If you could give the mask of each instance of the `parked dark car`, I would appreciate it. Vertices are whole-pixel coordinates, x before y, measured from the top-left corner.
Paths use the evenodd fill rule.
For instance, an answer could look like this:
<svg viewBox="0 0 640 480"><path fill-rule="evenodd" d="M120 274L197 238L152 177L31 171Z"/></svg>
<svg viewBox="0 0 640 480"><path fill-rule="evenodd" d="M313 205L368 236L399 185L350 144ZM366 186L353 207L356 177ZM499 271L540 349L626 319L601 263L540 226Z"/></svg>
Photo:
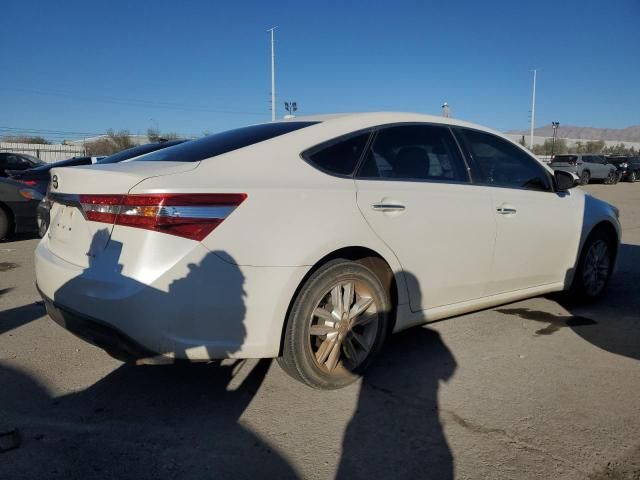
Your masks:
<svg viewBox="0 0 640 480"><path fill-rule="evenodd" d="M49 171L55 167L87 165L97 162L99 158L106 158L102 157L79 156L51 163L43 163L33 168L22 170L16 170L6 169L7 177L25 184L37 190L44 195L46 192L49 180Z"/></svg>
<svg viewBox="0 0 640 480"><path fill-rule="evenodd" d="M34 168L44 164L42 161L30 155L20 153L4 152L0 152L0 178L8 177L7 170L19 171Z"/></svg>
<svg viewBox="0 0 640 480"><path fill-rule="evenodd" d="M606 159L603 155L586 154L563 154L561 155L555 155L550 163L551 169L564 171L576 174L580 179L582 185L586 185L592 180L600 180L608 184L614 184L618 182L619 177L616 171L616 167L608 163Z"/></svg>
<svg viewBox="0 0 640 480"><path fill-rule="evenodd" d="M5 178L0 178L0 240L4 239L10 236L14 233L20 233L33 232L37 231L37 224L36 220L37 212L37 208L43 196L37 191L20 182Z"/></svg>
<svg viewBox="0 0 640 480"><path fill-rule="evenodd" d="M620 179L629 182L634 182L640 179L640 157L618 156L610 156L606 158L610 163L616 166Z"/></svg>
<svg viewBox="0 0 640 480"><path fill-rule="evenodd" d="M50 170L54 168L92 164L94 162L84 160L85 163L76 163L79 159L76 158L50 164L30 170L18 173L11 178L24 183L39 191L44 197L37 209L37 220L38 234L42 237L47 231L49 224L49 211L50 207L49 202L46 196L50 179ZM117 163L148 153L183 143L188 140L180 139L142 145L125 150L99 160L96 164ZM84 159L92 157L80 157Z"/></svg>
<svg viewBox="0 0 640 480"><path fill-rule="evenodd" d="M37 190L42 194L46 194L47 189L50 179L50 170L54 168L74 166L90 165L96 163L116 163L141 155L184 142L186 140L175 140L163 142L146 144L124 150L113 155L96 160L96 157L76 157L52 163L42 165L28 170L8 172L10 177L15 180L22 182Z"/></svg>

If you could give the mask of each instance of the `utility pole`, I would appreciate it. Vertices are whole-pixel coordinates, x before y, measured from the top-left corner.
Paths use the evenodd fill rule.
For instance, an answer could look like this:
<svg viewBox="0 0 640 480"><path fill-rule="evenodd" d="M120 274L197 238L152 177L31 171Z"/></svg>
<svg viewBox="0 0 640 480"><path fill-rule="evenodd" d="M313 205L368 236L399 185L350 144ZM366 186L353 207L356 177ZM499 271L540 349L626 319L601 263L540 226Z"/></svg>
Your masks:
<svg viewBox="0 0 640 480"><path fill-rule="evenodd" d="M530 148L533 149L534 143L535 114L536 94L536 83L537 71L535 68L533 71L533 87L532 102L531 117L530 140Z"/></svg>
<svg viewBox="0 0 640 480"><path fill-rule="evenodd" d="M557 131L559 127L559 122L555 121L552 121L553 137L552 142L552 146L551 157L553 157L555 152L555 147L557 136Z"/></svg>
<svg viewBox="0 0 640 480"><path fill-rule="evenodd" d="M444 102L442 106L441 105L442 111L442 113L443 117L448 118L450 117L450 108L447 102Z"/></svg>
<svg viewBox="0 0 640 480"><path fill-rule="evenodd" d="M274 121L276 120L276 104L275 81L275 50L274 35L276 27L271 27L273 28L266 30L271 33L271 120Z"/></svg>

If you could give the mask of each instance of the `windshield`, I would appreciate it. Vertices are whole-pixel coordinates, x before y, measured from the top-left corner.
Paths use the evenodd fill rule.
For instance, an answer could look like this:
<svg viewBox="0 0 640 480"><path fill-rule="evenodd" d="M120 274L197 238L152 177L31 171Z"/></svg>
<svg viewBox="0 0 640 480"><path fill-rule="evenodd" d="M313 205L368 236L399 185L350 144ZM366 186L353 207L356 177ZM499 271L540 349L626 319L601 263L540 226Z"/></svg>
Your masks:
<svg viewBox="0 0 640 480"><path fill-rule="evenodd" d="M141 157L134 161L162 161L193 162L216 156L292 132L312 125L319 122L291 121L255 125L222 132L150 154Z"/></svg>

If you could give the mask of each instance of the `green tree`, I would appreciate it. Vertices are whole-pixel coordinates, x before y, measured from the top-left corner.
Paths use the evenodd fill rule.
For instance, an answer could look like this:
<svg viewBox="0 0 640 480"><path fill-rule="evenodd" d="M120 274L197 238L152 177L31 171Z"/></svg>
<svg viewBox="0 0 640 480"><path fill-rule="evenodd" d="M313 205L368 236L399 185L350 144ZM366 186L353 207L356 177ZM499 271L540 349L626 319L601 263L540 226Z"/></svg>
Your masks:
<svg viewBox="0 0 640 480"><path fill-rule="evenodd" d="M158 129L152 128L148 128L147 131L147 135L149 142L154 143L158 141L160 137L160 133Z"/></svg>
<svg viewBox="0 0 640 480"><path fill-rule="evenodd" d="M32 136L18 135L16 136L6 136L2 137L2 141L7 142L15 143L38 144L50 144L50 142L41 136Z"/></svg>
<svg viewBox="0 0 640 480"><path fill-rule="evenodd" d="M588 141L585 146L584 149L584 153L596 154L602 152L605 145L605 143L602 139L598 141Z"/></svg>
<svg viewBox="0 0 640 480"><path fill-rule="evenodd" d="M87 155L97 156L104 155L110 155L129 148L133 147L134 145L128 130L120 130L116 132L112 129L108 129L106 136L85 144Z"/></svg>

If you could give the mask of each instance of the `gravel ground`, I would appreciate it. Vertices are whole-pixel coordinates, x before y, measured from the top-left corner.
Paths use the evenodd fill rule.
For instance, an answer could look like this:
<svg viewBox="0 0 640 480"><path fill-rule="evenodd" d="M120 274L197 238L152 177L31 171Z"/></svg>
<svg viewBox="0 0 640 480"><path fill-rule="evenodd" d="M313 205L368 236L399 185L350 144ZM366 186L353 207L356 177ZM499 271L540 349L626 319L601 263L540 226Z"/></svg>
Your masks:
<svg viewBox="0 0 640 480"><path fill-rule="evenodd" d="M33 255L36 239L20 239L0 244L0 431L18 428L22 438L21 447L0 454L0 479L173 478L325 478L598 479L640 479L640 184L588 185L588 191L620 207L624 233L619 269L603 302L585 308L564 307L550 298L536 298L416 328L395 337L364 380L340 391L318 392L292 381L271 361L224 362L220 365L133 367L119 362L61 329L45 316L33 284Z"/></svg>

